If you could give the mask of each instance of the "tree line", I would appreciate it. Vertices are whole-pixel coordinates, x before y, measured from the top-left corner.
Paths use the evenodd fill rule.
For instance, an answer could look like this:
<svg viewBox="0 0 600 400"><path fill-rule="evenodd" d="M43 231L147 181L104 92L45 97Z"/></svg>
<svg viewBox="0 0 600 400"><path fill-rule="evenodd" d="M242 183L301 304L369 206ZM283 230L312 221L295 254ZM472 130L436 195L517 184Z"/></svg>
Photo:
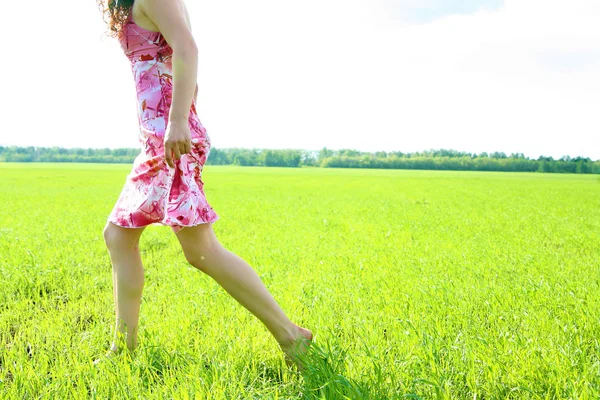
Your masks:
<svg viewBox="0 0 600 400"><path fill-rule="evenodd" d="M406 153L398 151L381 151L370 153L349 149L333 150L325 148L317 151L289 149L252 149L234 148L222 149L212 148L206 165L272 166L281 167L363 168L403 169L445 170L509 171L567 173L600 174L600 160L593 161L589 158L564 156L559 159L543 156L532 160L521 153L506 154L502 152L486 153L471 153L445 149ZM140 152L139 148L102 149L86 148L34 147L0 146L0 162L74 162L107 163L132 163Z"/></svg>

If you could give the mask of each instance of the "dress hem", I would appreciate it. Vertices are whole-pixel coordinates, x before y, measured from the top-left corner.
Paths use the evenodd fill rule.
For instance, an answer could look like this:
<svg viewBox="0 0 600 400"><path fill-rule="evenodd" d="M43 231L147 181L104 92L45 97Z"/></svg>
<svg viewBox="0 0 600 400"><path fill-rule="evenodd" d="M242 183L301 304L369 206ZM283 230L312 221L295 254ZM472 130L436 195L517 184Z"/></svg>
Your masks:
<svg viewBox="0 0 600 400"><path fill-rule="evenodd" d="M135 229L144 228L152 225L161 226L168 226L176 233L184 228L194 227L195 226L205 224L210 224L214 223L221 218L217 215L217 217L212 220L199 222L195 224L185 225L170 225L164 222L165 221L160 221L152 222L148 224L140 226L128 226L120 225L117 220L110 217L106 220L120 227L130 229Z"/></svg>

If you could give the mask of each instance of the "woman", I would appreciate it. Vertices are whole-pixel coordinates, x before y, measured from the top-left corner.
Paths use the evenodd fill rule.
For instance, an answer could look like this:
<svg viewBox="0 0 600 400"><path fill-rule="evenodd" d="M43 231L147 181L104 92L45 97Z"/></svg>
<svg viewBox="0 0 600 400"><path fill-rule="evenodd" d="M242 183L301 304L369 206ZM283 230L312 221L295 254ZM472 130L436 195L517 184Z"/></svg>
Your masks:
<svg viewBox="0 0 600 400"><path fill-rule="evenodd" d="M139 311L144 280L144 273L138 245L141 235L146 225L159 224L170 226L175 233L188 262L214 279L232 296L260 319L274 336L284 353L288 366L294 361L300 368L298 356L306 351L312 339L312 332L291 322L265 287L256 273L245 261L221 246L211 226L219 217L208 203L204 193L201 172L210 150L210 140L197 115L196 108L197 85L196 80L198 53L191 31L188 12L182 0L107 0L97 0L100 9L106 17L112 36L117 37L125 54L130 62L137 91L138 113L142 151L136 159L118 200L109 216L103 233L113 267L113 293L116 306L115 337L107 356L117 354L126 347L131 351L137 347Z"/></svg>

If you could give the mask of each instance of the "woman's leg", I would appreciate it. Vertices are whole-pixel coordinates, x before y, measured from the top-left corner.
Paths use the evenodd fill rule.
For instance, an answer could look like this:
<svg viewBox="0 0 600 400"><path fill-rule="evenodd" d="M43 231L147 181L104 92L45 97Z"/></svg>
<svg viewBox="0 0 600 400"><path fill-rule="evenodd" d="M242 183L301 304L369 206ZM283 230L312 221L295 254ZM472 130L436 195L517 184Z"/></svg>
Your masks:
<svg viewBox="0 0 600 400"><path fill-rule="evenodd" d="M294 355L303 353L312 339L312 333L308 330L292 323L269 292L252 267L238 256L223 247L216 238L211 223L207 223L181 229L176 234L188 262L195 267L210 276L240 303L262 321L273 335L286 355L288 361L297 362Z"/></svg>
<svg viewBox="0 0 600 400"><path fill-rule="evenodd" d="M137 338L139 315L144 279L144 271L138 245L142 233L145 228L124 228L108 222L104 229L103 235L110 255L113 273L113 294L116 308L115 329L115 334L111 349L114 353L126 347L131 351L137 347Z"/></svg>

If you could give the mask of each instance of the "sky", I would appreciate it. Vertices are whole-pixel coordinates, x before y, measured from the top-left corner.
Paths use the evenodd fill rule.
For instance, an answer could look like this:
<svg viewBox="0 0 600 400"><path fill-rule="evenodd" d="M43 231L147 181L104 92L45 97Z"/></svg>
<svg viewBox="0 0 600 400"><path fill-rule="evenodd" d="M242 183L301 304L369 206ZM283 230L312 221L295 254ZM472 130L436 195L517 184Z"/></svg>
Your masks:
<svg viewBox="0 0 600 400"><path fill-rule="evenodd" d="M600 159L600 0L307 0L301 2L280 0L186 0L199 53L198 82L198 114L215 148L289 148L316 150L323 148L410 152L444 148L470 152L522 153L529 157L570 155ZM116 40L103 35L106 28L95 1L65 0L60 3L36 0L4 4L0 22L5 61L0 68L3 78L0 106L4 124L0 131L0 145L112 148L139 148L135 88L129 64Z"/></svg>

